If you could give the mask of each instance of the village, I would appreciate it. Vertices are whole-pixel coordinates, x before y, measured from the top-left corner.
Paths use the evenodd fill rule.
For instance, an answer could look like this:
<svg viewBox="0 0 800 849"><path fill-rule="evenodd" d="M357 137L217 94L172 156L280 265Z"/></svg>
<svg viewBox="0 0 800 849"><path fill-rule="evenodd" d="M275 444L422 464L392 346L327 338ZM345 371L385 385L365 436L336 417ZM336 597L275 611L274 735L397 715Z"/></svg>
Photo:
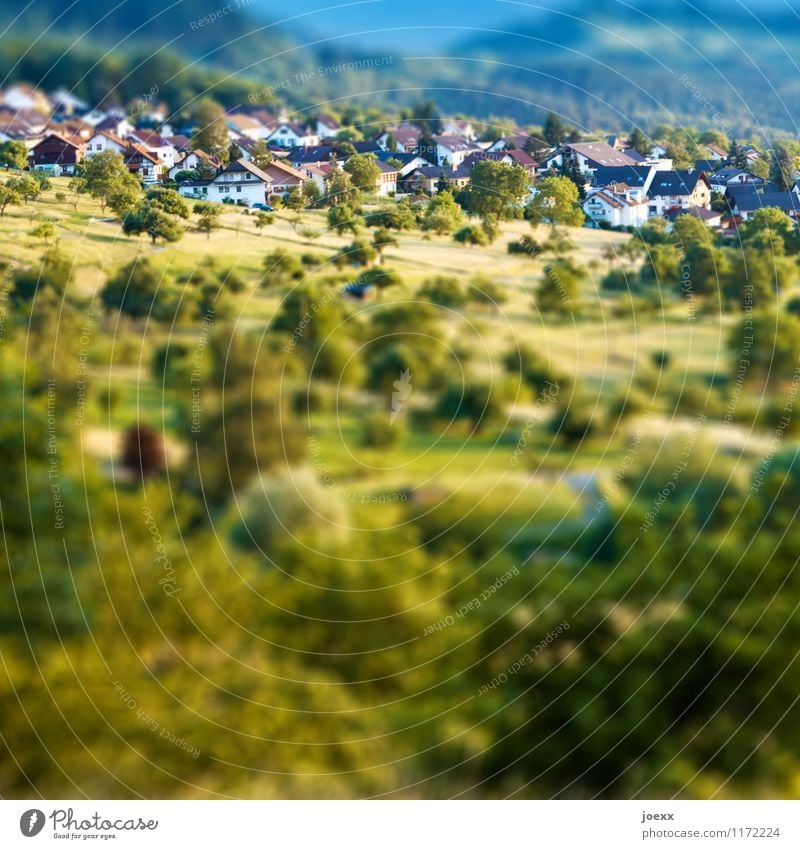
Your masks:
<svg viewBox="0 0 800 849"><path fill-rule="evenodd" d="M271 210L272 200L296 194L308 200L326 196L330 179L356 156L374 163L374 194L377 199L408 195L434 195L445 189L455 193L467 187L474 167L485 159L522 169L528 181L529 199L535 196L539 179L549 175L566 175L577 185L587 226L630 230L657 216L672 222L680 214L692 214L711 228L730 233L762 207L775 207L794 219L800 209L800 190L793 167L776 182L763 152L753 145L720 144L720 133L711 131L690 142L696 157L688 163L683 145L677 163L668 144L655 143L636 128L629 138L617 135L546 133L544 138L520 128L497 135L480 122L463 119L385 120L380 127L344 125L329 113L300 117L253 106L223 112L219 126L174 123L154 99L123 109L98 110L63 91L49 96L21 83L0 93L0 145L16 144L17 166L21 165L23 144L25 168L52 176L73 175L84 161L101 152L114 151L145 186L166 185L189 199ZM211 136L215 150L203 149Z"/></svg>

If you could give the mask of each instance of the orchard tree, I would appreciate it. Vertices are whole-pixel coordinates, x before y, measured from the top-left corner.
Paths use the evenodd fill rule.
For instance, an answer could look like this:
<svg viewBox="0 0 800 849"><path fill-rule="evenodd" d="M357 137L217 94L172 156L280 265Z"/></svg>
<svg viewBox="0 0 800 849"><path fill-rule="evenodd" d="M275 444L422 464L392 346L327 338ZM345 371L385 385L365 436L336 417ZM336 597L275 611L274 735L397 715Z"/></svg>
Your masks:
<svg viewBox="0 0 800 849"><path fill-rule="evenodd" d="M114 151L109 150L96 153L85 159L81 165L81 176L85 181L86 191L101 204L101 209L105 209L111 193L124 187L132 191L139 187L139 182L126 166L121 155Z"/></svg>
<svg viewBox="0 0 800 849"><path fill-rule="evenodd" d="M422 221L422 230L432 231L439 235L450 233L462 224L464 218L463 213L450 192L442 192L431 199L428 203L426 211Z"/></svg>
<svg viewBox="0 0 800 849"><path fill-rule="evenodd" d="M482 160L472 169L467 194L467 204L469 211L483 219L492 218L498 221L515 217L529 191L530 180L524 169L516 163L512 165L491 160Z"/></svg>
<svg viewBox="0 0 800 849"><path fill-rule="evenodd" d="M340 204L331 207L327 216L328 226L338 234L341 235L349 231L354 235L358 232L359 226L359 219L355 210L350 206L346 204Z"/></svg>
<svg viewBox="0 0 800 849"><path fill-rule="evenodd" d="M255 227L260 231L262 231L264 227L268 226L274 223L274 215L263 211L258 211L255 216L253 222Z"/></svg>
<svg viewBox="0 0 800 849"><path fill-rule="evenodd" d="M581 226L586 218L579 204L579 193L577 187L569 178L561 176L544 177L537 185L537 193L528 207L530 219L534 225L544 222L550 223L554 228L559 224L569 226Z"/></svg>
<svg viewBox="0 0 800 849"><path fill-rule="evenodd" d="M193 208L193 212L198 216L197 227L200 232L205 232L208 240L213 231L219 229L220 223L221 208L216 204L208 202L197 202Z"/></svg>
<svg viewBox="0 0 800 849"><path fill-rule="evenodd" d="M557 258L545 266L543 275L536 293L535 303L541 313L564 315L574 314L579 310L580 284L587 276L585 268L566 258Z"/></svg>
<svg viewBox="0 0 800 849"><path fill-rule="evenodd" d="M381 173L380 169L376 162L374 154L368 153L358 154L349 158L344 166L344 171L350 174L352 183L360 190L367 193L375 193L377 186L377 181Z"/></svg>
<svg viewBox="0 0 800 849"><path fill-rule="evenodd" d="M630 148L636 151L643 156L648 156L652 146L650 141L639 127L634 127L629 135L628 143Z"/></svg>
<svg viewBox="0 0 800 849"><path fill-rule="evenodd" d="M398 246L399 242L390 230L383 228L379 228L373 232L372 244L373 248L377 251L379 264L383 262L383 253L386 248L392 246Z"/></svg>
<svg viewBox="0 0 800 849"><path fill-rule="evenodd" d="M19 193L15 190L7 185L0 185L0 217L3 217L7 206L20 204L22 199Z"/></svg>
<svg viewBox="0 0 800 849"><path fill-rule="evenodd" d="M122 451L121 464L132 476L139 480L143 480L156 476L164 470L166 464L163 441L161 434L153 428L143 423L138 423L128 427L124 433Z"/></svg>
<svg viewBox="0 0 800 849"><path fill-rule="evenodd" d="M329 206L344 205L356 207L360 201L361 192L354 183L349 173L338 168L331 171L327 179L325 201Z"/></svg>
<svg viewBox="0 0 800 849"><path fill-rule="evenodd" d="M41 191L41 184L35 179L27 174L10 178L6 184L9 189L16 192L26 203L30 200L37 198Z"/></svg>
<svg viewBox="0 0 800 849"><path fill-rule="evenodd" d="M127 213L123 219L122 224L123 232L127 235L137 235L145 233L150 236L154 245L159 238L167 242L178 242L184 234L183 228L156 203L146 201L137 208Z"/></svg>
<svg viewBox="0 0 800 849"><path fill-rule="evenodd" d="M0 144L0 165L21 170L25 168L28 163L28 151L24 142L15 140L8 140Z"/></svg>

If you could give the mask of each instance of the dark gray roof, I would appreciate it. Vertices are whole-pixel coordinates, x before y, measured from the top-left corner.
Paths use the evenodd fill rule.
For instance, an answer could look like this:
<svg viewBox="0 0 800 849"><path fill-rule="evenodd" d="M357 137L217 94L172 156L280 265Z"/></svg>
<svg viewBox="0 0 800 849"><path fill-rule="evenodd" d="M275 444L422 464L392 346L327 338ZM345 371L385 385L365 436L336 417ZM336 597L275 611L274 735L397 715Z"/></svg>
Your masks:
<svg viewBox="0 0 800 849"><path fill-rule="evenodd" d="M691 195L704 172L696 170L673 170L671 171L657 171L653 178L648 193L651 197L664 196L672 196Z"/></svg>
<svg viewBox="0 0 800 849"><path fill-rule="evenodd" d="M592 182L593 186L602 187L609 186L615 183L624 183L633 188L643 188L651 171L651 166L602 166L596 169Z"/></svg>

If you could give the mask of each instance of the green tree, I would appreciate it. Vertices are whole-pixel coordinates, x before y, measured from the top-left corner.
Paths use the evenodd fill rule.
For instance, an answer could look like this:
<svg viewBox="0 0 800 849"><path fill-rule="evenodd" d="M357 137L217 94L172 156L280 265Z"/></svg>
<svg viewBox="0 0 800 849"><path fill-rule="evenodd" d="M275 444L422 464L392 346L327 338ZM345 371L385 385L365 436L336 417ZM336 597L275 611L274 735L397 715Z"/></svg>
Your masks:
<svg viewBox="0 0 800 849"><path fill-rule="evenodd" d="M360 221L358 215L354 209L346 204L341 204L330 207L327 217L328 226L338 234L341 235L349 231L354 235L358 232L360 225Z"/></svg>
<svg viewBox="0 0 800 849"><path fill-rule="evenodd" d="M17 193L26 203L30 200L37 198L41 191L41 186L39 182L28 174L10 178L6 184L7 188Z"/></svg>
<svg viewBox="0 0 800 849"><path fill-rule="evenodd" d="M545 266L543 275L536 293L535 302L539 312L564 315L576 313L579 309L580 291L580 285L587 275L584 267L577 264L568 258L557 258Z"/></svg>
<svg viewBox="0 0 800 849"><path fill-rule="evenodd" d="M421 225L423 230L430 230L440 235L452 232L462 223L464 217L461 209L456 202L452 194L448 192L443 192L431 198L428 204Z"/></svg>
<svg viewBox="0 0 800 849"><path fill-rule="evenodd" d="M47 243L56 235L56 229L54 224L48 221L43 221L38 224L30 231L30 235L36 238L41 238Z"/></svg>
<svg viewBox="0 0 800 849"><path fill-rule="evenodd" d="M457 278L445 276L438 276L424 282L417 293L419 297L439 306L450 308L458 308L464 306L467 300L467 296L464 288Z"/></svg>
<svg viewBox="0 0 800 849"><path fill-rule="evenodd" d="M528 207L530 219L534 225L543 222L548 222L554 227L559 224L570 226L582 226L585 216L579 204L579 195L577 187L570 179L562 176L544 177L538 184L537 193Z"/></svg>
<svg viewBox="0 0 800 849"><path fill-rule="evenodd" d="M100 293L100 300L107 309L118 311L133 318L139 318L151 315L157 302L161 288L165 285L162 275L158 272L148 258L140 257L123 266L107 280Z"/></svg>
<svg viewBox="0 0 800 849"><path fill-rule="evenodd" d="M125 187L131 190L140 185L133 174L129 172L120 154L114 151L101 151L86 158L82 164L81 176L85 181L86 189L91 196L100 202L101 208L105 209L112 191Z"/></svg>
<svg viewBox="0 0 800 849"><path fill-rule="evenodd" d="M543 127L543 136L549 145L554 146L558 146L565 140L569 133L569 129L565 125L559 116L551 111L547 115Z"/></svg>
<svg viewBox="0 0 800 849"><path fill-rule="evenodd" d="M159 238L167 242L178 242L184 234L183 228L156 203L146 201L137 208L127 213L124 217L122 223L123 232L127 235L147 234L151 239L154 245Z"/></svg>
<svg viewBox="0 0 800 849"><path fill-rule="evenodd" d="M373 193L376 191L377 181L381 173L380 169L376 163L374 154L368 153L358 154L349 158L344 166L344 171L350 174L353 185L360 190L367 193Z"/></svg>
<svg viewBox="0 0 800 849"><path fill-rule="evenodd" d="M221 208L217 205L209 202L199 202L194 205L193 210L198 217L197 222L197 227L200 232L205 232L208 240L213 231L219 229L220 223Z"/></svg>
<svg viewBox="0 0 800 849"><path fill-rule="evenodd" d="M475 225L467 225L454 232L453 239L458 243L471 246L485 246L489 241L483 228Z"/></svg>
<svg viewBox="0 0 800 849"><path fill-rule="evenodd" d="M28 152L27 147L24 142L15 140L8 140L0 144L0 165L2 165L20 170L24 169L28 162Z"/></svg>
<svg viewBox="0 0 800 849"><path fill-rule="evenodd" d="M636 151L643 156L649 156L652 145L650 141L639 127L634 127L629 135L628 143L630 148Z"/></svg>
<svg viewBox="0 0 800 849"><path fill-rule="evenodd" d="M11 205L19 205L22 199L19 193L7 185L0 185L0 218L4 215L7 207Z"/></svg>
<svg viewBox="0 0 800 849"><path fill-rule="evenodd" d="M250 161L257 167L263 170L273 162L273 155L265 140L258 140L252 148Z"/></svg>
<svg viewBox="0 0 800 849"><path fill-rule="evenodd" d="M516 217L521 207L522 201L528 196L530 180L524 169L516 164L511 165L491 160L482 160L471 171L467 199L467 206L470 212L479 216L483 219L491 218L502 220Z"/></svg>
<svg viewBox="0 0 800 849"><path fill-rule="evenodd" d="M373 231L372 246L377 252L379 262L382 263L384 257L383 255L386 248L399 245L398 240L390 230L384 228L380 228Z"/></svg>
<svg viewBox="0 0 800 849"><path fill-rule="evenodd" d="M358 188L353 182L350 173L337 168L330 172L326 182L326 188L325 203L329 206L343 205L348 206L355 207L359 204L361 193Z"/></svg>
<svg viewBox="0 0 800 849"><path fill-rule="evenodd" d="M200 100L193 109L192 115L196 128L195 132L191 139L191 146L193 150L200 149L221 161L226 163L229 150L229 135L225 120L225 113L222 107L212 99L206 97Z"/></svg>
<svg viewBox="0 0 800 849"><path fill-rule="evenodd" d="M12 286L10 296L12 301L19 304L28 303L41 294L52 295L59 299L64 296L73 278L74 262L55 247L46 248L39 263L33 266L17 269L11 274Z"/></svg>

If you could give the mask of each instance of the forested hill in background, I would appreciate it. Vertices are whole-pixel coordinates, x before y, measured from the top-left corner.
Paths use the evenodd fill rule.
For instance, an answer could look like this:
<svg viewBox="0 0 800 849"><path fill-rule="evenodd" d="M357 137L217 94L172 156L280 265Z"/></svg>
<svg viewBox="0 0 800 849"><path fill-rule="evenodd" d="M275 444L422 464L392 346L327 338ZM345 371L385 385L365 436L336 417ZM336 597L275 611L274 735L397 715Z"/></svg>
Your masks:
<svg viewBox="0 0 800 849"><path fill-rule="evenodd" d="M424 24L412 15L391 19L392 33L349 36L349 21L332 27L327 40L302 31L307 19L276 25L277 3L242 0L211 26L191 26L217 8L205 0L110 2L36 0L26 8L1 9L0 59L13 80L27 80L51 89L64 84L95 103L108 95L125 101L159 86L159 94L175 109L211 84L218 99L235 106L254 91L272 87L292 107L300 109L343 97L403 106L432 95L444 114L505 115L523 124L538 123L551 108L582 128L627 129L632 120L646 127L669 121L730 129L742 135L764 127L794 132L800 99L800 71L793 57L800 55L800 16L787 5L767 2L745 6L708 0L660 0L630 4L609 0L580 0L559 4L559 12L503 3L507 24L499 11L497 28L471 29L468 12L456 15L440 50L415 50L414 28ZM313 72L320 66L390 55L393 61L372 69L321 76ZM306 82L294 77L312 72Z"/></svg>

